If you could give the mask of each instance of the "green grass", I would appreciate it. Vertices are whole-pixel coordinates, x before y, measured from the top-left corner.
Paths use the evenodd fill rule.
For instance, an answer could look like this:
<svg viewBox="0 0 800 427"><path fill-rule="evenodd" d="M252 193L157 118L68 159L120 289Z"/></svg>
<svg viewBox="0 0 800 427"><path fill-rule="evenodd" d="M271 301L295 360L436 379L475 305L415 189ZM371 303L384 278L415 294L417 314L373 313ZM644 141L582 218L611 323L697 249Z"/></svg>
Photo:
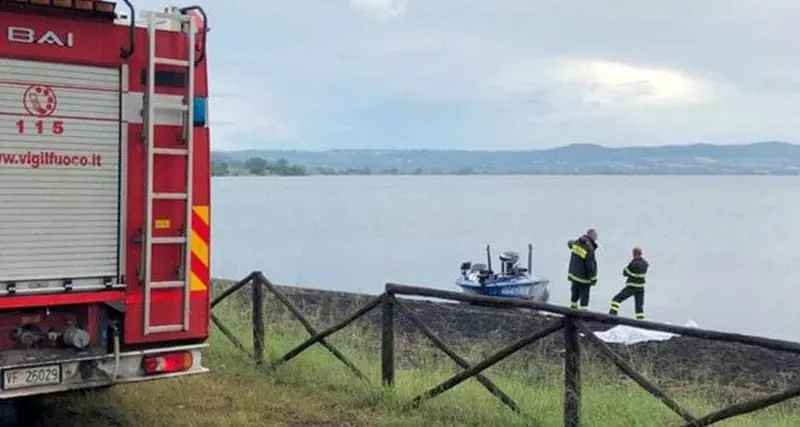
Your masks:
<svg viewBox="0 0 800 427"><path fill-rule="evenodd" d="M215 329L205 361L213 373L199 376L116 387L102 392L51 400L48 415L54 424L69 417L69 425L96 426L376 426L448 426L563 426L563 384L561 361L542 358L508 360L484 373L518 403L530 417L516 415L492 396L473 378L413 410L402 410L402 403L460 371L442 354L418 341L398 342L398 364L395 389L390 391L380 387L380 355L376 334L356 325L334 334L329 340L369 376L370 384L359 380L321 346L316 345L273 372L257 368ZM681 419L630 380L623 380L605 364L585 359L583 366L582 425L592 427L644 427L681 425ZM685 407L698 416L722 407L724 403L750 394L745 390L722 389L708 383L683 384L668 386L669 393ZM270 358L278 357L307 338L308 334L283 315L270 310L271 317L268 330L268 352ZM716 424L722 426L795 426L800 413L796 404L789 402L752 414ZM227 302L215 312L249 346L249 327L246 310L235 309ZM499 347L486 344L461 343L458 352L473 363Z"/></svg>

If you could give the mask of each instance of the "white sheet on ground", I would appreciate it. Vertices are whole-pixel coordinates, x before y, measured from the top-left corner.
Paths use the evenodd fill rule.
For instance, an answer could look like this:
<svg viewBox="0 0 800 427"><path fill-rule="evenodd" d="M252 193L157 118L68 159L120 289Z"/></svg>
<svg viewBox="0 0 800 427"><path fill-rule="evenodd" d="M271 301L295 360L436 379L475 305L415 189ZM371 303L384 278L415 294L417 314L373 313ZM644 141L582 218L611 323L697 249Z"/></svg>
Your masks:
<svg viewBox="0 0 800 427"><path fill-rule="evenodd" d="M653 341L664 341L676 336L676 334L654 331L623 325L619 325L603 332L595 332L595 335L605 342L612 343L617 343L629 345L642 342ZM683 326L690 327L699 327L696 323L689 319Z"/></svg>

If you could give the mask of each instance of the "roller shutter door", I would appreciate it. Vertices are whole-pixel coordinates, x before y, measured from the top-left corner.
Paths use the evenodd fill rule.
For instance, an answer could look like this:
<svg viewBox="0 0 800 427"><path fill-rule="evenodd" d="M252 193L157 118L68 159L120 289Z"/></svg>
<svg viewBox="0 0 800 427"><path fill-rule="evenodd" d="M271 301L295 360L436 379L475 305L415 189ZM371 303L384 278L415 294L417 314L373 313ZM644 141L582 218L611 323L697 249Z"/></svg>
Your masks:
<svg viewBox="0 0 800 427"><path fill-rule="evenodd" d="M3 125L0 129L0 284L15 282L18 293L57 291L66 283L74 289L97 288L106 280L116 281L119 266L120 182L120 114L119 69L114 69L6 59L0 59L0 115Z"/></svg>

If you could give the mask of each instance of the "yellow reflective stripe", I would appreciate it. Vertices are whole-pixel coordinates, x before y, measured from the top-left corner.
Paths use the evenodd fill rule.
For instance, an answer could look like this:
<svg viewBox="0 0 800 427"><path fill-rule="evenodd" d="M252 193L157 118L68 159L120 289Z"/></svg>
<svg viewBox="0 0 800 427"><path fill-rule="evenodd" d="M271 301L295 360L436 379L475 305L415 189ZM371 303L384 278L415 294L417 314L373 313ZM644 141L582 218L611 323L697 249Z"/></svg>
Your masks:
<svg viewBox="0 0 800 427"><path fill-rule="evenodd" d="M576 276L572 274L568 274L568 279L575 282L586 284L590 284L591 282L591 280L584 279Z"/></svg>
<svg viewBox="0 0 800 427"><path fill-rule="evenodd" d="M610 307L614 309L619 309L621 308L621 304L617 302L613 301L610 303Z"/></svg>
<svg viewBox="0 0 800 427"><path fill-rule="evenodd" d="M190 239L190 248L192 253L197 256L198 260L202 262L204 266L208 267L209 253L210 255L209 248L208 244L194 229L190 231L191 238Z"/></svg>
<svg viewBox="0 0 800 427"><path fill-rule="evenodd" d="M632 272L626 267L624 270L625 273L634 278L644 278L647 276L644 274L637 274Z"/></svg>
<svg viewBox="0 0 800 427"><path fill-rule="evenodd" d="M587 250L581 246L577 244L573 244L571 248L571 252L583 259L585 259L588 254Z"/></svg>
<svg viewBox="0 0 800 427"><path fill-rule="evenodd" d="M189 281L191 291L207 291L209 278L209 257L210 253L209 248L210 231L209 214L209 205L198 205L193 207L193 212L189 234L189 244L192 257L190 267Z"/></svg>
<svg viewBox="0 0 800 427"><path fill-rule="evenodd" d="M208 205L197 205L193 207L193 212L197 214L202 221L202 222L206 224L210 224L209 217L209 215L210 209Z"/></svg>
<svg viewBox="0 0 800 427"><path fill-rule="evenodd" d="M625 284L628 285L626 286L633 288L638 288L642 289L646 286L643 284L641 284L629 282Z"/></svg>
<svg viewBox="0 0 800 427"><path fill-rule="evenodd" d="M206 290L207 288L205 281L200 278L193 270L190 274L190 289L192 292Z"/></svg>

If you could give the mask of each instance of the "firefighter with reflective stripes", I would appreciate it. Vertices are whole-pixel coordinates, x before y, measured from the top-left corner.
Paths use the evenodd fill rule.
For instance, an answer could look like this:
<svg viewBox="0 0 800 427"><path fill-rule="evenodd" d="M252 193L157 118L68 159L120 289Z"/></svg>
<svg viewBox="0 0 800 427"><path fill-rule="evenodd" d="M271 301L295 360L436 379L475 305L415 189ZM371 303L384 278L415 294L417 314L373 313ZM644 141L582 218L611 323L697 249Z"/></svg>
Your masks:
<svg viewBox="0 0 800 427"><path fill-rule="evenodd" d="M577 239L568 241L568 246L571 253L568 274L568 279L571 285L571 291L570 308L588 310L591 286L595 286L597 279L597 264L595 256L595 252L598 247L597 242L597 232L593 229L589 229L584 235Z"/></svg>
<svg viewBox="0 0 800 427"><path fill-rule="evenodd" d="M623 270L622 275L627 278L625 287L616 294L611 300L609 314L613 315L617 315L621 307L621 303L632 296L634 297L635 313L636 319L640 320L644 319L644 313L643 309L646 278L646 274L649 266L648 262L642 257L642 250L636 246L632 251L633 258Z"/></svg>

